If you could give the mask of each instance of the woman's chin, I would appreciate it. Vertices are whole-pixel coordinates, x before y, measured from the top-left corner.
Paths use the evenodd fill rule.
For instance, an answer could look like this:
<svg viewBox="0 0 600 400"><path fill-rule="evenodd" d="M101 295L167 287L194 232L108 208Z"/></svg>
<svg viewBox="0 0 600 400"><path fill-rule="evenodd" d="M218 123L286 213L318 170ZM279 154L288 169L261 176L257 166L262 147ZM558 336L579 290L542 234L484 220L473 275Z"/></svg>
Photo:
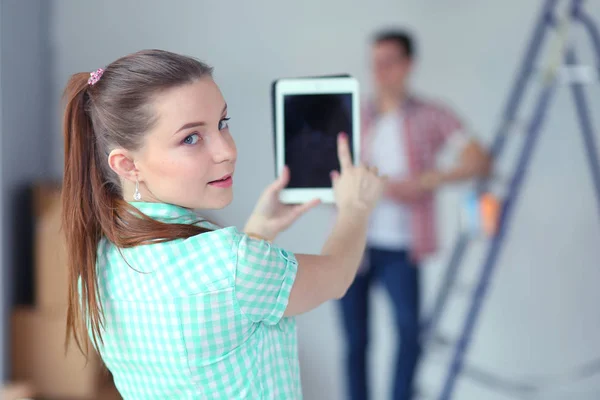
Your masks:
<svg viewBox="0 0 600 400"><path fill-rule="evenodd" d="M219 196L215 196L203 202L203 204L199 204L196 208L201 209L206 209L219 210L224 208L228 206L232 202L233 198L233 192L234 191L230 190L225 193L220 194Z"/></svg>

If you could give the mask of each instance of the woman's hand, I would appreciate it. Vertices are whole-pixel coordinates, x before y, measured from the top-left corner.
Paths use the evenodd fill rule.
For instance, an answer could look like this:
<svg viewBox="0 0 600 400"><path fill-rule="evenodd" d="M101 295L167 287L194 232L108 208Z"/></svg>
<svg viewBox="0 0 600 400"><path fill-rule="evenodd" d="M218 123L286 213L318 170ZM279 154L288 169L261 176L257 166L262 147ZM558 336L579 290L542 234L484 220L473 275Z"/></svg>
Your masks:
<svg viewBox="0 0 600 400"><path fill-rule="evenodd" d="M260 197L254 210L246 224L244 231L246 234L260 237L270 241L274 240L279 233L285 230L302 215L307 211L320 203L320 199L313 199L312 201L299 205L287 205L280 202L279 197L280 191L286 187L289 182L290 176L289 170L286 165L280 177L267 187Z"/></svg>
<svg viewBox="0 0 600 400"><path fill-rule="evenodd" d="M333 187L337 206L340 211L351 215L358 212L363 213L370 214L382 195L387 179L385 176L379 176L377 168L362 165L355 166L352 161L348 136L344 133L338 134L338 157L340 165L340 172L332 171L332 175Z"/></svg>

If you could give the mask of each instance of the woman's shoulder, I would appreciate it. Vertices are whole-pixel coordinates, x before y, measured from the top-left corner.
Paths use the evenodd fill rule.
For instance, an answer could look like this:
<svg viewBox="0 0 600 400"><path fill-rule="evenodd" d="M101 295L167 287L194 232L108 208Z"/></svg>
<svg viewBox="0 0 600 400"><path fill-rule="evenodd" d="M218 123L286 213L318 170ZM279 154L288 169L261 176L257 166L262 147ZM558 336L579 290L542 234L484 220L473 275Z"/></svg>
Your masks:
<svg viewBox="0 0 600 400"><path fill-rule="evenodd" d="M225 227L206 232L187 238L149 244L126 249L118 248L104 239L100 243L98 251L98 272L109 294L132 300L143 298L183 297L232 287L238 246L244 235L234 227Z"/></svg>
<svg viewBox="0 0 600 400"><path fill-rule="evenodd" d="M234 244L238 243L245 234L241 232L234 226L224 227L220 227L208 222L204 222L199 225L209 230L208 231L195 236L185 239L181 242L175 244L185 244L185 242L196 242L206 244L223 244L227 243Z"/></svg>

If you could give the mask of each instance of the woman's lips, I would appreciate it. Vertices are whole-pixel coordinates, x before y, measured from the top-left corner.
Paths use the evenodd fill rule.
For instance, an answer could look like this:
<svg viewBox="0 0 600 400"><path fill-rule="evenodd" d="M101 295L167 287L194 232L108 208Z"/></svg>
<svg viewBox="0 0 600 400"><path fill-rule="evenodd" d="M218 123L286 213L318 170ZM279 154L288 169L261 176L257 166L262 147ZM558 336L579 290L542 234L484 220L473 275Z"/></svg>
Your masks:
<svg viewBox="0 0 600 400"><path fill-rule="evenodd" d="M221 179L209 182L208 184L215 187L226 188L231 187L233 182L231 173L221 178Z"/></svg>

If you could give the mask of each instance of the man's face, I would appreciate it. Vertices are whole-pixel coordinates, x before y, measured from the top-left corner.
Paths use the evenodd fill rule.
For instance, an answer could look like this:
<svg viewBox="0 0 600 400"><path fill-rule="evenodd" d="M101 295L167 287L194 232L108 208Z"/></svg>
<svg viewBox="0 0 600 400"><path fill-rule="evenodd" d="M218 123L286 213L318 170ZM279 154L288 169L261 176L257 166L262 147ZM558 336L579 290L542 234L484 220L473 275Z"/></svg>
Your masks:
<svg viewBox="0 0 600 400"><path fill-rule="evenodd" d="M406 82L412 68L412 61L407 55L405 50L399 44L392 41L382 41L374 45L372 51L372 68L375 82L377 89L381 92L389 92L396 93L405 89Z"/></svg>

